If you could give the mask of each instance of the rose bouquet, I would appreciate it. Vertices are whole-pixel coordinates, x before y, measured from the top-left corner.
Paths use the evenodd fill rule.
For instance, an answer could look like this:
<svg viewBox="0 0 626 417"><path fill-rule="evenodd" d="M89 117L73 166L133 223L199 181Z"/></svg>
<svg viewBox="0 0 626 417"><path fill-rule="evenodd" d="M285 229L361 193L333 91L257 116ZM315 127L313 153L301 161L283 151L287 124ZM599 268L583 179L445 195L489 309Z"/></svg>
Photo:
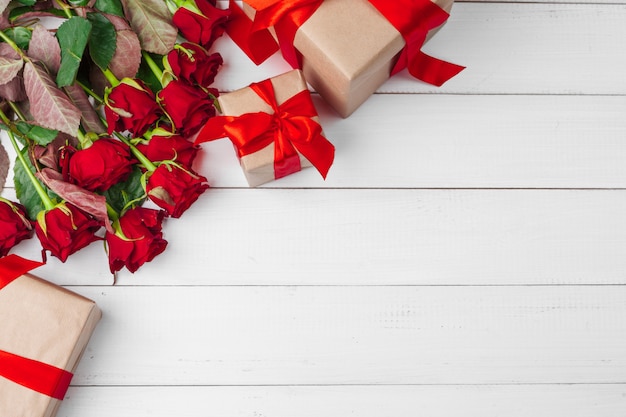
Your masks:
<svg viewBox="0 0 626 417"><path fill-rule="evenodd" d="M167 245L162 230L165 217L179 218L209 187L206 178L194 171L192 165L199 149L193 142L194 137L207 120L215 115L218 91L211 87L223 61L219 53L210 51L214 42L224 31L230 12L217 8L214 0L0 0L0 126L17 154L14 170L15 188L19 203L0 198L0 257L22 240L36 235L44 250L64 262L73 253L95 241L104 241L112 274L125 267L132 272L164 251Z"/></svg>

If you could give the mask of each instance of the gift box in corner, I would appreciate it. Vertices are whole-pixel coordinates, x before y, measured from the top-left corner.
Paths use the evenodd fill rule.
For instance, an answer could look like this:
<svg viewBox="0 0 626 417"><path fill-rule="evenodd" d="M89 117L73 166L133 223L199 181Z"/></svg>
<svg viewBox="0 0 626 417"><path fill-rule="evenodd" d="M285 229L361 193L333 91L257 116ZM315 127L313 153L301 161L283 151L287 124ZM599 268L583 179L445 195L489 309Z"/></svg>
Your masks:
<svg viewBox="0 0 626 417"><path fill-rule="evenodd" d="M218 98L221 115L211 118L198 134L195 143L200 143L228 137L235 147L248 184L253 187L287 176L308 167L315 167L325 179L334 159L334 147L325 137L302 72L297 69L286 73L229 93L223 94Z"/></svg>
<svg viewBox="0 0 626 417"><path fill-rule="evenodd" d="M230 36L257 64L262 61L254 57L265 58L272 49L266 36L259 36L268 30L278 39L283 56L294 68L301 68L308 83L343 117L347 117L354 111L392 75L406 68L414 77L431 84L439 86L462 70L462 67L428 56L421 51L422 46L446 22L454 0L244 0L242 12L233 5L233 22L228 30Z"/></svg>
<svg viewBox="0 0 626 417"><path fill-rule="evenodd" d="M0 417L53 417L65 395L75 369L92 333L101 317L101 312L93 301L29 274L29 270L41 264L13 255L0 258Z"/></svg>

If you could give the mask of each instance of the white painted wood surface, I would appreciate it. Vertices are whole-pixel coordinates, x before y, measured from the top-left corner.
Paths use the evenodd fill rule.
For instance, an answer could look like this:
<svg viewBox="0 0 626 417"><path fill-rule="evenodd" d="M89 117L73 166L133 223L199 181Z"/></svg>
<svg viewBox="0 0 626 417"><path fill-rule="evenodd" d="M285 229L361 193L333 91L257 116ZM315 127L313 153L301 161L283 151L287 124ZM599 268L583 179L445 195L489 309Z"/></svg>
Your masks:
<svg viewBox="0 0 626 417"><path fill-rule="evenodd" d="M626 53L626 3L618 1L459 2L449 22L428 45L429 52L469 67L441 89L432 89L401 74L390 81L348 120L339 119L316 97L324 129L337 148L336 162L325 182L310 169L255 190L247 188L228 141L207 144L198 168L214 185L183 218L166 221L167 251L135 274L122 273L113 287L102 246L95 243L63 264L51 258L38 274L96 300L105 314L80 364L58 417L335 416L510 416L623 417L626 413ZM225 38L217 45L228 63L218 80L221 90L230 90L287 70L278 57L256 69ZM14 253L37 259L39 248L35 240L21 244ZM2 196L15 197L10 187Z"/></svg>

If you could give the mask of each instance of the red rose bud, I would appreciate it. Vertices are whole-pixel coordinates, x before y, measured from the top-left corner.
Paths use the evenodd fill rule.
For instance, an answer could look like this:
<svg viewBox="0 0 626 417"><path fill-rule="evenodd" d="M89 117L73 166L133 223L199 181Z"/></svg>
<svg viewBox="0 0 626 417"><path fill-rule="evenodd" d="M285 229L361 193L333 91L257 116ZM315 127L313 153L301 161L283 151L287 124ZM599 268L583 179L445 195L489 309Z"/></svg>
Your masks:
<svg viewBox="0 0 626 417"><path fill-rule="evenodd" d="M33 233L33 227L32 222L28 219L25 207L23 205L0 198L0 257L6 256L10 250L20 242L31 237Z"/></svg>
<svg viewBox="0 0 626 417"><path fill-rule="evenodd" d="M91 191L105 191L116 183L124 181L132 171L132 166L136 161L132 156L129 146L120 141L110 138L102 138L97 140L88 148L77 151L71 155L69 163L69 170L70 182Z"/></svg>
<svg viewBox="0 0 626 417"><path fill-rule="evenodd" d="M172 134L169 136L153 135L146 143L140 143L136 145L139 151L151 161L157 162L166 161L175 161L186 168L191 168L193 162L198 153L200 147L194 144L180 135Z"/></svg>
<svg viewBox="0 0 626 417"><path fill-rule="evenodd" d="M44 250L50 251L52 255L58 258L63 262L72 254L85 247L94 241L102 239L94 235L101 227L100 223L71 204L67 203L61 203L54 208L48 211L40 213L35 224L35 231Z"/></svg>
<svg viewBox="0 0 626 417"><path fill-rule="evenodd" d="M167 241L162 238L162 221L166 212L141 207L137 207L129 210L120 217L118 225L118 233L114 234L107 232L105 237L108 247L109 266L112 273L120 270L125 267L134 274L144 263L149 262L166 249Z"/></svg>
<svg viewBox="0 0 626 417"><path fill-rule="evenodd" d="M191 84L198 85L204 88L208 88L213 83L218 72L223 62L222 56L218 53L209 54L204 48L199 45L191 43L183 43L177 46L167 56L167 63L171 71L176 78L184 80Z"/></svg>
<svg viewBox="0 0 626 417"><path fill-rule="evenodd" d="M179 80L175 80L168 83L158 94L159 102L171 120L177 132L188 138L199 131L209 118L215 116L216 112L214 105L214 98L202 90L191 85L184 81Z"/></svg>
<svg viewBox="0 0 626 417"><path fill-rule="evenodd" d="M160 207L166 210L171 217L178 218L188 209L209 186L205 177L196 174L192 171L184 169L174 164L161 164L155 171L150 174L146 187L148 198Z"/></svg>
<svg viewBox="0 0 626 417"><path fill-rule="evenodd" d="M142 136L151 126L155 122L160 118L162 112L157 102L154 94L141 80L125 78L118 85L114 87L105 94L105 113L109 135L116 131L120 132L129 131L136 137Z"/></svg>
<svg viewBox="0 0 626 417"><path fill-rule="evenodd" d="M230 11L216 8L214 3L207 0L195 0L195 8L192 0L188 1L173 14L173 22L180 32L188 41L201 45L206 49L210 49L216 39L220 37L224 32Z"/></svg>

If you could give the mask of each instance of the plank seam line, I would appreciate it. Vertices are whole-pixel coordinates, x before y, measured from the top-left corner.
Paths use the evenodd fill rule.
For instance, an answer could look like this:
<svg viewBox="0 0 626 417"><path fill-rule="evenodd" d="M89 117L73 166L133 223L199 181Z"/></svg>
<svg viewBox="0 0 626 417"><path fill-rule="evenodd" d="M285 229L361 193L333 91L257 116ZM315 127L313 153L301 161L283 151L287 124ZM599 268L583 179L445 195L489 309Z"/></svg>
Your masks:
<svg viewBox="0 0 626 417"><path fill-rule="evenodd" d="M120 384L104 385L100 385L72 384L71 387L80 388L176 388L174 387L187 388L194 387L215 388L220 387L231 388L260 387L258 388L273 387L279 388L282 387L313 387L413 387L483 387L506 386L603 386L626 385L626 381L622 382L540 382L518 383L465 383L455 384L451 383L429 384L402 384L384 383L378 384L374 383L368 384L189 384L167 385L158 384L152 385L139 384L137 385L124 385Z"/></svg>

